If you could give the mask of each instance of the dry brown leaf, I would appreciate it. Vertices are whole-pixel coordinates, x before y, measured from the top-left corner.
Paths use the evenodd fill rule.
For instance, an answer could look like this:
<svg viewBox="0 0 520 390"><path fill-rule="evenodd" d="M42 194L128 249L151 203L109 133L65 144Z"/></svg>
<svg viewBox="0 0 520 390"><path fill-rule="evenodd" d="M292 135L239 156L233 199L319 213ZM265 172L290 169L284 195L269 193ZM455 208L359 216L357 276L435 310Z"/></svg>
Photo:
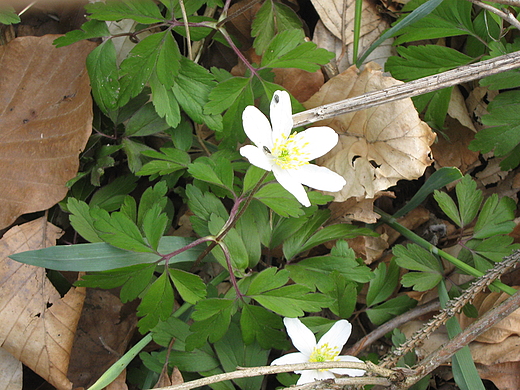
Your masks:
<svg viewBox="0 0 520 390"><path fill-rule="evenodd" d="M376 223L380 215L373 211L373 204L375 200L383 196L395 198L393 192L385 191L383 192L379 192L373 199L364 199L350 198L343 202L332 203L329 207L331 211L331 222L329 223L338 222L347 223L353 220L360 221L367 223Z"/></svg>
<svg viewBox="0 0 520 390"><path fill-rule="evenodd" d="M51 44L59 35L47 35L42 37L29 37L17 38L5 46L0 46L0 99L2 106L0 113L0 181L2 188L0 195L0 228L9 226L19 215L47 209L63 199L67 192L66 182L75 176L79 165L78 156L83 149L91 133L92 113L89 78L85 68L85 58L96 45L92 42L84 41L58 49Z"/></svg>
<svg viewBox="0 0 520 390"><path fill-rule="evenodd" d="M0 348L0 371L3 375L0 375L0 390L22 390L23 386L23 377L22 366L21 362L3 348Z"/></svg>
<svg viewBox="0 0 520 390"><path fill-rule="evenodd" d="M448 115L452 118L458 120L460 124L476 133L476 130L470 116L463 96L458 86L454 86L452 92L450 96L450 100L448 108Z"/></svg>
<svg viewBox="0 0 520 390"><path fill-rule="evenodd" d="M338 145L323 157L317 160L317 164L325 166L343 176L348 183L340 192L331 194L335 197L335 201L343 201L351 197L366 198L373 198L377 192L387 189L401 179L413 180L421 176L426 168L432 161L430 157L430 146L436 137L426 123L421 121L410 98L343 115L316 123L316 125L329 125L340 135ZM361 73L354 66L330 80L310 99L303 104L307 109L361 95L367 92L383 89L401 83L393 78L383 76L379 66L370 62Z"/></svg>
<svg viewBox="0 0 520 390"><path fill-rule="evenodd" d="M74 386L87 388L91 385L114 363L124 354L136 327L137 320L135 310L129 309L130 315L123 314L128 305L123 305L118 297L106 290L88 289L86 296L83 310L77 328L70 359L70 363L67 377L73 382Z"/></svg>
<svg viewBox="0 0 520 390"><path fill-rule="evenodd" d="M482 379L491 380L499 390L516 390L520 389L520 362L508 362L489 366L478 364L476 366Z"/></svg>
<svg viewBox="0 0 520 390"><path fill-rule="evenodd" d="M0 345L15 357L59 390L72 389L72 384L66 376L75 330L81 313L85 292L85 288L73 288L62 298L48 279L44 268L19 263L6 257L12 254L52 246L60 235L62 230L47 222L44 217L25 224L11 228L0 241L0 314L2 318L0 325Z"/></svg>

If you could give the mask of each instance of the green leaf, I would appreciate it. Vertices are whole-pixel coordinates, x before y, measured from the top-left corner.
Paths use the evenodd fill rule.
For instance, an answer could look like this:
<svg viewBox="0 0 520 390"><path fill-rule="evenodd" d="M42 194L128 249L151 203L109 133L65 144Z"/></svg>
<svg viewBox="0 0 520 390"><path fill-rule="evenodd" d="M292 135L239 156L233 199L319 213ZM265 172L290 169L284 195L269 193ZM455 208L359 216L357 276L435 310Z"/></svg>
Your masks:
<svg viewBox="0 0 520 390"><path fill-rule="evenodd" d="M186 195L188 199L188 206L193 213L205 221L209 221L211 217L214 213L222 219L228 219L229 215L221 200L216 197L213 193L209 192L202 193L200 189L193 185L186 185Z"/></svg>
<svg viewBox="0 0 520 390"><path fill-rule="evenodd" d="M222 117L215 115L209 115L204 113L204 107L209 101L209 93L216 85L214 78L211 73L201 66L191 61L184 57L181 57L179 73L173 86L173 93L179 104L188 115L197 123L204 123L211 129L215 131L222 131Z"/></svg>
<svg viewBox="0 0 520 390"><path fill-rule="evenodd" d="M268 291L258 295L250 296L266 308L286 317L299 317L303 316L305 311L310 312L316 312L321 310L322 308L329 307L332 302L330 298L322 294L312 292L312 290L302 285L291 285Z"/></svg>
<svg viewBox="0 0 520 390"><path fill-rule="evenodd" d="M21 21L20 17L18 15L12 7L8 5L0 5L0 24L8 25L20 23Z"/></svg>
<svg viewBox="0 0 520 390"><path fill-rule="evenodd" d="M516 249L520 247L520 244L511 245L513 242L513 238L509 236L496 235L484 240L471 240L466 243L467 248L471 250L474 260L476 268L482 271L489 269L492 264L491 262L499 262L503 260L503 258L511 254Z"/></svg>
<svg viewBox="0 0 520 390"><path fill-rule="evenodd" d="M399 268L395 262L395 260L392 260L387 267L384 263L380 263L377 268L373 272L375 276L370 282L366 298L366 303L369 307L382 302L391 296L397 287L399 276Z"/></svg>
<svg viewBox="0 0 520 390"><path fill-rule="evenodd" d="M461 35L471 35L476 36L471 18L472 8L471 4L463 0L453 0L449 2L444 1L434 9L430 14L419 21L399 31L399 36L394 43L396 45L407 42L432 39L442 38ZM402 11L410 11L413 7L423 2L414 1L406 6Z"/></svg>
<svg viewBox="0 0 520 390"><path fill-rule="evenodd" d="M171 88L167 88L160 82L155 74L151 74L149 82L152 93L152 102L159 116L165 119L169 126L174 128L178 126L181 121L181 113L179 104Z"/></svg>
<svg viewBox="0 0 520 390"><path fill-rule="evenodd" d="M499 199L497 194L492 194L486 201L483 206L474 229L474 233L473 237L481 239L503 234L508 234L516 227L514 222L516 205L512 198L504 197L499 200Z"/></svg>
<svg viewBox="0 0 520 390"><path fill-rule="evenodd" d="M415 244L409 244L406 248L401 245L396 245L391 252L396 256L395 260L398 265L409 270L420 271L420 272L407 273L403 276L402 281L403 286L408 287L413 286L414 291L425 291L437 286L443 277L443 269L438 259L429 252Z"/></svg>
<svg viewBox="0 0 520 390"><path fill-rule="evenodd" d="M196 304L200 300L206 298L206 286L202 279L197 275L180 270L176 269L169 269L170 276L175 287L184 301L192 304Z"/></svg>
<svg viewBox="0 0 520 390"><path fill-rule="evenodd" d="M138 322L140 332L144 334L158 324L159 320L165 321L171 314L174 308L174 295L172 286L166 272L163 272L147 290L142 299L140 304L137 309L137 315L143 317Z"/></svg>
<svg viewBox="0 0 520 390"><path fill-rule="evenodd" d="M403 216L420 205L434 190L437 190L449 184L458 179L462 178L462 174L459 169L450 167L442 167L433 173L420 188L418 192L414 195L410 201L393 215L394 218L399 218Z"/></svg>
<svg viewBox="0 0 520 390"><path fill-rule="evenodd" d="M317 49L317 45L311 42L305 42L304 37L304 32L300 29L293 29L283 31L276 35L272 40L266 50L261 63L261 67L278 68L297 68L311 72L317 71L321 65L327 64L334 56L333 54L324 49Z"/></svg>
<svg viewBox="0 0 520 390"><path fill-rule="evenodd" d="M406 295L402 295L395 298L389 300L377 306L367 309L366 312L371 322L376 325L380 325L397 316L403 313L416 306L417 302L411 298Z"/></svg>
<svg viewBox="0 0 520 390"><path fill-rule="evenodd" d="M209 95L209 102L204 108L205 114L214 115L220 114L232 106L235 101L237 100L244 90L251 82L250 78L234 77L219 83L216 87L212 89Z"/></svg>
<svg viewBox="0 0 520 390"><path fill-rule="evenodd" d="M121 64L121 73L123 76L120 81L121 85L121 89L119 99L119 106L126 104L129 100L140 93L146 84L154 74L158 82L167 90L173 86L181 67L180 63L181 55L176 43L173 39L170 30L150 35L139 42L130 52L128 56ZM154 91L154 84L152 84L152 91Z"/></svg>
<svg viewBox="0 0 520 390"><path fill-rule="evenodd" d="M167 204L168 198L167 200L166 194L168 190L167 185L164 181L160 181L152 187L148 187L144 192L141 197L139 204L138 213L137 224L140 228L143 224L145 218L148 213L154 206L158 206L158 210L159 212L164 210Z"/></svg>
<svg viewBox="0 0 520 390"><path fill-rule="evenodd" d="M101 2L91 3L85 6L90 18L105 21L114 21L124 19L132 19L140 23L147 24L151 24L165 21L165 19L161 14L156 4L150 0L109 0L105 2Z"/></svg>
<svg viewBox="0 0 520 390"><path fill-rule="evenodd" d="M165 232L168 224L168 216L163 212L163 208L159 205L155 204L147 211L143 219L142 228L148 243L155 252L158 248L160 240Z"/></svg>
<svg viewBox="0 0 520 390"><path fill-rule="evenodd" d="M357 291L356 284L351 282L342 274L337 271L330 274L331 284L330 289L324 290L324 294L332 299L332 303L329 308L333 313L341 318L349 318L354 311L357 300Z"/></svg>
<svg viewBox="0 0 520 390"><path fill-rule="evenodd" d="M125 153L127 157L128 167L132 173L135 173L141 169L143 164L142 157L142 153L145 151L149 151L154 150L140 141L128 138L123 138L122 142L122 146Z"/></svg>
<svg viewBox="0 0 520 390"><path fill-rule="evenodd" d="M457 185L455 189L456 191L459 208L462 227L469 226L476 216L480 207L483 197L482 192L477 189L476 182L467 174Z"/></svg>
<svg viewBox="0 0 520 390"><path fill-rule="evenodd" d="M231 263L236 270L243 271L249 264L249 262L247 250L242 239L234 227L228 231L228 232L222 241L228 249ZM215 214L211 214L208 226L209 231L213 235L217 236L225 224L225 220ZM211 252L220 263L223 266L227 268L226 258L221 247L217 245Z"/></svg>
<svg viewBox="0 0 520 390"><path fill-rule="evenodd" d="M462 225L459 212L457 206L451 197L447 193L438 191L436 190L434 193L434 198L437 202L439 206L442 210L456 225L460 226Z"/></svg>
<svg viewBox="0 0 520 390"><path fill-rule="evenodd" d="M219 158L213 154L212 158L204 156L198 158L188 166L188 171L194 178L214 184L226 189L232 193L233 189L234 172L230 161L223 157Z"/></svg>
<svg viewBox="0 0 520 390"><path fill-rule="evenodd" d="M89 203L90 206L97 206L107 211L112 211L118 209L124 200L125 197L136 188L137 177L130 175L123 176L119 176L110 183L97 190L92 197Z"/></svg>
<svg viewBox="0 0 520 390"><path fill-rule="evenodd" d="M89 20L82 25L80 30L75 30L67 32L64 36L61 36L54 40L53 44L58 48L69 45L82 40L102 37L106 37L111 36L106 23L102 21L94 20Z"/></svg>
<svg viewBox="0 0 520 390"><path fill-rule="evenodd" d="M233 307L233 300L214 298L198 301L192 316L195 321L190 328L193 333L186 338L186 350L192 350L205 344L208 339L213 343L222 338L229 328Z"/></svg>
<svg viewBox="0 0 520 390"><path fill-rule="evenodd" d="M247 291L247 295L255 295L284 286L288 282L289 278L289 272L286 270L279 270L275 267L270 267L257 274L254 278L249 287Z"/></svg>
<svg viewBox="0 0 520 390"><path fill-rule="evenodd" d="M441 73L472 62L473 58L465 55L456 50L444 46L432 45L398 47L397 51L400 57L396 56L390 56L385 64L385 70L389 71L394 78L404 81L409 81L436 74Z"/></svg>
<svg viewBox="0 0 520 390"><path fill-rule="evenodd" d="M136 224L124 214L120 212L115 212L110 215L104 210L94 222L94 226L97 231L100 238L104 241L118 248L138 252L152 252L154 251L144 240Z"/></svg>
<svg viewBox="0 0 520 390"><path fill-rule="evenodd" d="M78 233L85 239L90 242L101 242L103 241L99 236L97 231L94 226L95 215L96 211L94 211L84 202L71 197L68 198L67 207L70 213L72 213L69 217L71 225L75 230Z"/></svg>
<svg viewBox="0 0 520 390"><path fill-rule="evenodd" d="M76 286L96 288L112 289L121 286L120 297L123 303L131 301L135 299L147 288L151 281L157 264L139 264L119 269L106 271L82 276L81 280L75 283Z"/></svg>
<svg viewBox="0 0 520 390"><path fill-rule="evenodd" d="M236 336L240 331L236 324L231 323L229 329L221 340L215 343L214 347L223 369L227 372L235 371L237 367L249 367L266 366L269 354L269 350L263 349L256 343L252 343L248 345L244 344L242 338ZM259 390L262 384L263 377L257 376L258 377L235 379L233 380L241 390Z"/></svg>
<svg viewBox="0 0 520 390"><path fill-rule="evenodd" d="M246 345L250 344L256 339L261 347L265 349L275 348L280 350L283 345L289 347L284 332L280 331L283 327L283 323L280 317L262 307L245 304L242 309L242 314L240 318L240 322L243 340Z"/></svg>
<svg viewBox="0 0 520 390"><path fill-rule="evenodd" d="M141 153L145 156L155 159L145 164L136 174L138 176L145 176L157 174L163 176L187 168L190 163L190 156L184 151L173 148L161 148L160 152L156 151L146 151Z"/></svg>
<svg viewBox="0 0 520 390"><path fill-rule="evenodd" d="M256 266L260 260L262 255L262 241L267 241L271 231L269 223L269 219L268 210L266 206L257 201L253 200L237 222L235 228L239 235L241 236L247 251L249 260L249 267L252 268Z"/></svg>
<svg viewBox="0 0 520 390"><path fill-rule="evenodd" d="M162 132L170 128L170 127L166 121L158 115L151 101L139 109L130 119L126 124L125 129L125 136L145 136Z"/></svg>
<svg viewBox="0 0 520 390"><path fill-rule="evenodd" d="M119 106L118 102L120 86L119 79L119 71L116 62L117 53L114 44L112 40L107 40L94 49L87 57L86 64L91 83L92 93L98 106L104 113L108 115L110 111L115 109Z"/></svg>
<svg viewBox="0 0 520 390"><path fill-rule="evenodd" d="M296 29L301 29L302 27L301 21L291 8L285 5L272 0L266 0L256 14L252 25L251 36L255 37L253 45L258 55L262 54L266 49L273 38L276 34L285 30Z"/></svg>
<svg viewBox="0 0 520 390"><path fill-rule="evenodd" d="M13 259L23 263L61 271L81 271L88 272L109 270L139 264L158 262L162 258L155 253L137 252L132 252L120 249L106 243L93 243L91 244L81 244L51 247L34 251L23 252L12 255ZM192 243L195 239L175 236L164 236L160 242L158 252L167 254L176 251ZM191 262L196 260L203 250L202 245L189 249L169 259L169 264Z"/></svg>
<svg viewBox="0 0 520 390"><path fill-rule="evenodd" d="M296 200L297 199L278 183L270 183L262 187L253 197L257 199L278 214L285 217L297 217L303 214L300 203Z"/></svg>
<svg viewBox="0 0 520 390"><path fill-rule="evenodd" d="M250 105L254 105L254 95L252 83L249 83L242 91L242 92L227 110L223 117L223 127L221 132L217 134L218 139L222 139L220 146L234 150L236 149L237 143L242 143L245 141L246 137L243 127L242 121L236 119L242 117L242 114L245 108Z"/></svg>

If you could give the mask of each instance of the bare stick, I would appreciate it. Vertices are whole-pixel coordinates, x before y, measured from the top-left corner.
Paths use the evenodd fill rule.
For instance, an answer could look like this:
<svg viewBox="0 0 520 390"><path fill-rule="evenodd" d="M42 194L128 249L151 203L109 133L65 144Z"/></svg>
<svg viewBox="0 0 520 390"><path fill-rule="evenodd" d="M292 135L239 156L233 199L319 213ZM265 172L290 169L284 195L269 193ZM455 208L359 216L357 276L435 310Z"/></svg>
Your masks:
<svg viewBox="0 0 520 390"><path fill-rule="evenodd" d="M504 72L513 69L520 68L520 51L519 51L469 65L464 66L435 75L426 77L377 91L370 92L359 96L333 103L321 106L293 115L293 126L298 127L340 115L380 105L402 99L416 96L466 82L482 78L487 76Z"/></svg>
<svg viewBox="0 0 520 390"><path fill-rule="evenodd" d="M344 368L362 369L375 374L384 376L388 378L394 379L395 375L393 371L379 367L370 362L364 363L351 362L333 361L334 362L306 363L283 365L254 367L240 368L236 371L220 374L205 378L199 379L178 385L159 388L158 390L187 390L218 382L240 378L250 377L309 369L321 369ZM382 384L381 378L371 377L365 377L361 378L342 378L342 384ZM361 379L365 380L360 382Z"/></svg>
<svg viewBox="0 0 520 390"><path fill-rule="evenodd" d="M520 292L518 292L494 309L487 312L477 321L473 323L462 332L420 362L420 366L412 373L408 373L405 381L400 384L392 386L391 390L407 389L419 380L452 357L455 353L475 339L482 333L487 330L519 308L520 304Z"/></svg>

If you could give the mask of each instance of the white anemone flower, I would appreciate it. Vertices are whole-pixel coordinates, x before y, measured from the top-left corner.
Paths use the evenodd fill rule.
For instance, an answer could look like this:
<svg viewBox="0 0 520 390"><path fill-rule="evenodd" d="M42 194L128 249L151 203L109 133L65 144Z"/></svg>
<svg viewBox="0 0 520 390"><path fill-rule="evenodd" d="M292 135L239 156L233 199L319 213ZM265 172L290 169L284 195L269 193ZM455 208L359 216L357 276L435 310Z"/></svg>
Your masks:
<svg viewBox="0 0 520 390"><path fill-rule="evenodd" d="M284 318L284 323L293 344L300 352L291 353L274 360L270 365L280 365L313 362L341 361L356 362L362 362L361 360L353 356L344 355L338 356L341 350L351 334L352 326L347 320L340 320L335 323L328 332L323 335L317 344L313 332L308 328L297 318ZM311 370L295 371L296 374L302 374L296 385L300 385L313 382L319 380L335 378L334 374L354 376L364 376L365 370L358 369L338 368L337 369L321 370Z"/></svg>
<svg viewBox="0 0 520 390"><path fill-rule="evenodd" d="M272 171L277 181L301 203L308 208L311 204L302 184L322 191L335 192L340 191L346 183L343 177L325 167L321 167L308 162L328 153L338 143L338 134L329 127L311 127L299 133L295 132L291 133L293 125L291 103L289 94L284 91L275 91L270 107L270 113L271 123L261 111L253 106L246 107L242 116L245 133L254 144L245 146L240 149L241 155L247 158L251 164L268 171Z"/></svg>

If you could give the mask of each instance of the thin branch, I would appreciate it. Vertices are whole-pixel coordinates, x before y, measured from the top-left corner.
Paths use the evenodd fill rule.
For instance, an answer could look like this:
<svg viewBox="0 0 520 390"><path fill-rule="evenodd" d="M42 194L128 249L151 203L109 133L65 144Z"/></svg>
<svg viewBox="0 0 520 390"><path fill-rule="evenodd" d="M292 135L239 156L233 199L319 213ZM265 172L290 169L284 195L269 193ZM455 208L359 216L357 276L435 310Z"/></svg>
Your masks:
<svg viewBox="0 0 520 390"><path fill-rule="evenodd" d="M467 0L474 4L493 13L497 15L501 18L506 21L511 25L520 30L520 23L513 14L508 11L503 11L481 1L477 0ZM520 2L516 0L516 7L520 6Z"/></svg>
<svg viewBox="0 0 520 390"><path fill-rule="evenodd" d="M494 3L496 3L510 6L519 7L520 7L520 0L493 0Z"/></svg>
<svg viewBox="0 0 520 390"><path fill-rule="evenodd" d="M394 385L391 389L396 390L407 389L419 380L452 357L455 353L475 339L481 334L512 313L520 307L520 292L518 292L494 309L487 312L477 321L473 323L455 337L420 362L419 366L413 371L407 373L406 378L402 383Z"/></svg>
<svg viewBox="0 0 520 390"><path fill-rule="evenodd" d="M187 390L211 384L234 379L258 376L311 369L323 369L344 368L361 369L388 378L392 381L396 376L394 371L379 367L370 362L364 363L337 361L332 362L306 363L283 365L254 367L240 368L236 371L225 373L203 378L177 385L160 388L157 390ZM342 384L368 384L373 382L374 377L365 377L361 378L342 378Z"/></svg>
<svg viewBox="0 0 520 390"><path fill-rule="evenodd" d="M519 51L469 65L464 66L432 76L426 77L380 90L367 93L360 96L321 106L293 115L293 126L298 127L340 115L377 106L394 101L402 99L416 96L466 82L507 71L513 69L520 68L520 51Z"/></svg>
<svg viewBox="0 0 520 390"><path fill-rule="evenodd" d="M192 62L194 58L192 50L190 30L188 24L189 22L184 3L184 0L179 0L179 4L181 9L182 16L183 16L186 35L186 38L188 50L188 57Z"/></svg>

